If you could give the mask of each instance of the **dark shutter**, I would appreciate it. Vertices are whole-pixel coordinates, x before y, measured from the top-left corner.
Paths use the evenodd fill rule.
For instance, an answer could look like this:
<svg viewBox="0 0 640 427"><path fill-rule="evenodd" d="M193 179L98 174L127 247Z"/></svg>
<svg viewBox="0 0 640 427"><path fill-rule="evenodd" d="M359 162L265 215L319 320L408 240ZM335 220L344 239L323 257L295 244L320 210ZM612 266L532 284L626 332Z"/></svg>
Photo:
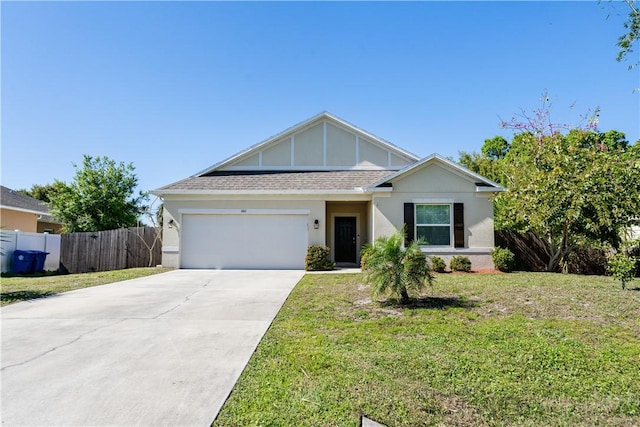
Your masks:
<svg viewBox="0 0 640 427"><path fill-rule="evenodd" d="M463 203L454 203L454 248L465 248L464 235L464 212Z"/></svg>
<svg viewBox="0 0 640 427"><path fill-rule="evenodd" d="M414 203L404 203L404 212L405 234L405 247L412 243L415 239L415 231L414 208Z"/></svg>

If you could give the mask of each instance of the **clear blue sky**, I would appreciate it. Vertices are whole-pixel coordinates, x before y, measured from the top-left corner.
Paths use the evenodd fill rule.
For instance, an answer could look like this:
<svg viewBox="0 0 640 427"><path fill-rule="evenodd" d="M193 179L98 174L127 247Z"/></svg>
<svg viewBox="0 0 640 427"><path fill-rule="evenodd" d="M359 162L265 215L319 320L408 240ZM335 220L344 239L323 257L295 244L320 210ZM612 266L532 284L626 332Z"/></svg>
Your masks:
<svg viewBox="0 0 640 427"><path fill-rule="evenodd" d="M628 72L626 63L616 63L617 43L627 11L625 3L594 2L490 2L330 3L168 2L1 2L2 72L2 185L17 189L73 178L73 163L81 163L82 154L105 155L115 160L134 163L142 190L150 190L193 174L322 111L326 110L421 157L435 152L458 159L458 151L479 151L485 138L513 133L500 129L499 118L508 119L523 109L531 112L546 89L553 102L553 121L575 123L590 109L601 107L600 130L622 130L633 143L640 137L639 81L638 69Z"/></svg>

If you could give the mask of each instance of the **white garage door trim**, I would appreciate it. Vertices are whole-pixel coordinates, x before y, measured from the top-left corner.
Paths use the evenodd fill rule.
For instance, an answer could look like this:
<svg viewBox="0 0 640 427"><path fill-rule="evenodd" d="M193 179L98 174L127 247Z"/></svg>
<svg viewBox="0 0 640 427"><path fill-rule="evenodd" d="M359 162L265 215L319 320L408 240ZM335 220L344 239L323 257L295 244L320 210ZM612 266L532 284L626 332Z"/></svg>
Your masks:
<svg viewBox="0 0 640 427"><path fill-rule="evenodd" d="M237 215L239 214L248 215L308 215L312 212L308 209L292 210L262 209L179 209L179 214L200 214L204 215L208 214L225 215Z"/></svg>
<svg viewBox="0 0 640 427"><path fill-rule="evenodd" d="M249 269L303 269L309 238L309 220L310 210L240 209L181 209L180 253L180 268Z"/></svg>

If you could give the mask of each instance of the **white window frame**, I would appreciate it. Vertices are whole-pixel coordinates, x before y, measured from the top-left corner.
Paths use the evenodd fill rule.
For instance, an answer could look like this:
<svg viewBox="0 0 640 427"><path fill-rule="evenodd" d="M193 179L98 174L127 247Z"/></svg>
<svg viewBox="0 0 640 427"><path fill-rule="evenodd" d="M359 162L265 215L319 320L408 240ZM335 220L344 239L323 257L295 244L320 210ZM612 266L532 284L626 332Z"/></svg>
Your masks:
<svg viewBox="0 0 640 427"><path fill-rule="evenodd" d="M452 248L454 245L454 237L453 214L453 203L445 202L437 202L433 203L425 202L420 202L418 203L414 203L414 232L415 240L419 240L418 231L418 227L422 226L435 227L449 227L449 245L445 245L421 244L421 247L430 248ZM433 205L445 206L449 206L449 224L426 224L418 223L418 213L417 215L418 206L435 206Z"/></svg>

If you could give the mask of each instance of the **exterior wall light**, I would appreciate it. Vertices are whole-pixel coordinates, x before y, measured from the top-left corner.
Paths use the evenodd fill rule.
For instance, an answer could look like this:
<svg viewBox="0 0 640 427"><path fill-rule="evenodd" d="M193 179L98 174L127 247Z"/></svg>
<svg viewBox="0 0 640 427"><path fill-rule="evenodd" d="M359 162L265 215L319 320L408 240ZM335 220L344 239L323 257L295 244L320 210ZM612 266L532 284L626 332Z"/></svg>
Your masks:
<svg viewBox="0 0 640 427"><path fill-rule="evenodd" d="M316 219L314 221L314 229L319 229L319 221L320 220Z"/></svg>

